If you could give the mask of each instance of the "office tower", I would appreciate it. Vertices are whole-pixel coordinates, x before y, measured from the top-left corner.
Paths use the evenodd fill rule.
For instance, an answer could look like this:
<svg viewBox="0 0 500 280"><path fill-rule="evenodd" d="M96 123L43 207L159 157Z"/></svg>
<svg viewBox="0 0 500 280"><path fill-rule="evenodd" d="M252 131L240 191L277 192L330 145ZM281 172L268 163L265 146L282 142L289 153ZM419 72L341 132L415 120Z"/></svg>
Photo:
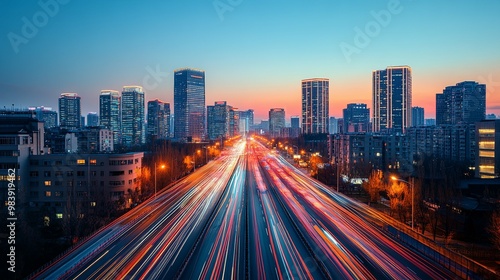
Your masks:
<svg viewBox="0 0 500 280"><path fill-rule="evenodd" d="M412 91L412 69L408 66L391 66L384 70L377 70L372 72L373 84L373 131L378 132L382 131L400 133L405 133L406 128L410 127L411 123Z"/></svg>
<svg viewBox="0 0 500 280"><path fill-rule="evenodd" d="M124 86L122 93L121 102L122 116L121 129L122 144L125 146L129 146L140 145L144 143L144 110L145 106L144 101L144 93L141 86Z"/></svg>
<svg viewBox="0 0 500 280"><path fill-rule="evenodd" d="M412 127L424 126L424 108L420 107L416 106L418 107L412 107Z"/></svg>
<svg viewBox="0 0 500 280"><path fill-rule="evenodd" d="M59 115L60 119L59 121L61 129L77 129L81 127L81 112L80 97L75 93L62 93L59 98Z"/></svg>
<svg viewBox="0 0 500 280"><path fill-rule="evenodd" d="M239 111L236 110L238 109L231 106L229 106L229 136L232 137L233 137L240 134L239 133L240 127L239 128L240 122L239 115Z"/></svg>
<svg viewBox="0 0 500 280"><path fill-rule="evenodd" d="M487 178L491 179L500 177L500 120L484 120L476 123L476 142L477 147L475 172L477 178Z"/></svg>
<svg viewBox="0 0 500 280"><path fill-rule="evenodd" d="M370 115L370 111L367 107L367 104L357 103L352 103L347 105L347 108L343 109L344 133L353 132L369 132Z"/></svg>
<svg viewBox="0 0 500 280"><path fill-rule="evenodd" d="M112 90L102 90L99 99L99 119L100 125L111 130L113 133L113 142L115 146L121 143L121 97L118 91Z"/></svg>
<svg viewBox="0 0 500 280"><path fill-rule="evenodd" d="M285 127L285 113L284 109L280 108L271 108L269 112L269 132L272 138L273 137L279 137L281 134L281 129Z"/></svg>
<svg viewBox="0 0 500 280"><path fill-rule="evenodd" d="M437 125L449 124L470 123L478 122L485 119L486 109L486 85L471 81L464 81L453 86L449 86L444 89L442 93L436 94L436 119Z"/></svg>
<svg viewBox="0 0 500 280"><path fill-rule="evenodd" d="M183 141L193 141L198 142L206 138L205 119L205 71L189 68L188 68L174 70L174 110L175 114L174 137Z"/></svg>
<svg viewBox="0 0 500 280"><path fill-rule="evenodd" d="M292 116L291 119L291 128L300 128L300 117L298 116Z"/></svg>
<svg viewBox="0 0 500 280"><path fill-rule="evenodd" d="M95 112L89 112L87 115L87 126L98 126L99 124L99 118L97 113Z"/></svg>
<svg viewBox="0 0 500 280"><path fill-rule="evenodd" d="M229 137L229 126L230 122L229 120L230 116L229 112L231 107L224 101L216 101L213 106L207 106L207 123L208 137L210 140L214 140Z"/></svg>
<svg viewBox="0 0 500 280"><path fill-rule="evenodd" d="M302 133L306 134L317 133L328 133L329 125L328 127L329 117L329 79L321 78L317 78L313 79L306 79L302 80Z"/></svg>
<svg viewBox="0 0 500 280"><path fill-rule="evenodd" d="M240 132L243 133L247 133L254 128L254 110L252 109L248 109L250 110L243 111L239 111L240 125Z"/></svg>
<svg viewBox="0 0 500 280"><path fill-rule="evenodd" d="M147 123L147 141L153 141L156 139L165 139L170 137L170 104L157 99L148 102Z"/></svg>
<svg viewBox="0 0 500 280"><path fill-rule="evenodd" d="M339 133L338 126L338 121L339 119L334 118L336 117L330 117L329 120L329 134L334 134Z"/></svg>
<svg viewBox="0 0 500 280"><path fill-rule="evenodd" d="M58 125L57 115L57 111L53 111L51 107L47 107L41 106L39 107L29 107L29 111L34 111L37 119L44 122L44 128L47 129L55 127Z"/></svg>

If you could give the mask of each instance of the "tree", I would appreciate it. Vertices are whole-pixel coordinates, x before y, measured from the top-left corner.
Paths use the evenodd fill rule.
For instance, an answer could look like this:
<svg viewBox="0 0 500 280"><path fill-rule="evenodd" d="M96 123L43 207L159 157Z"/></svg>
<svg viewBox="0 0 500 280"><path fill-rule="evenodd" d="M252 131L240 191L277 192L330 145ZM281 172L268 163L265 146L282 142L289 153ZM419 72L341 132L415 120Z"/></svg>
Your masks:
<svg viewBox="0 0 500 280"><path fill-rule="evenodd" d="M373 170L368 180L368 182L363 183L363 187L366 191L368 194L370 198L370 202L374 202L376 203L380 201L380 192L385 190L386 188L386 184L383 179L383 172L380 170Z"/></svg>
<svg viewBox="0 0 500 280"><path fill-rule="evenodd" d="M495 247L500 250L500 210L495 210L497 211L494 211L491 217L490 224L489 228L488 226L488 231L491 235L491 240Z"/></svg>
<svg viewBox="0 0 500 280"><path fill-rule="evenodd" d="M318 173L318 165L322 163L324 163L323 162L320 156L314 155L313 155L310 160L311 172L311 176L316 176Z"/></svg>

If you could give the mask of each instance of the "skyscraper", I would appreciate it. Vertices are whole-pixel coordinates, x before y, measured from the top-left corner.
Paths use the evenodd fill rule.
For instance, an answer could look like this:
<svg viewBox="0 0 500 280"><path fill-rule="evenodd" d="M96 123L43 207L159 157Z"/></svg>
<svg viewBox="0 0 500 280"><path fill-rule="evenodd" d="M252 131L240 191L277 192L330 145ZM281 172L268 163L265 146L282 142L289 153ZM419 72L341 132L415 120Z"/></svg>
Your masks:
<svg viewBox="0 0 500 280"><path fill-rule="evenodd" d="M486 85L471 81L464 81L453 86L449 86L444 89L442 93L436 94L436 121L437 125L448 124L471 123L478 122L485 119L486 109Z"/></svg>
<svg viewBox="0 0 500 280"><path fill-rule="evenodd" d="M100 125L111 130L113 133L113 141L114 145L121 144L121 97L118 91L112 90L102 90L100 95L99 104L99 119Z"/></svg>
<svg viewBox="0 0 500 280"><path fill-rule="evenodd" d="M292 116L291 119L291 128L300 128L300 117L298 116Z"/></svg>
<svg viewBox="0 0 500 280"><path fill-rule="evenodd" d="M302 133L306 134L317 133L328 133L329 125L329 79L321 78L316 78L312 79L308 79L302 80Z"/></svg>
<svg viewBox="0 0 500 280"><path fill-rule="evenodd" d="M412 127L424 126L424 108L420 107L416 106L418 107L412 107Z"/></svg>
<svg viewBox="0 0 500 280"><path fill-rule="evenodd" d="M352 132L369 132L370 112L371 111L367 108L367 104L359 103L352 103L347 105L347 106L343 111L344 129L343 133Z"/></svg>
<svg viewBox="0 0 500 280"><path fill-rule="evenodd" d="M411 123L412 91L412 69L408 66L391 66L384 70L377 70L372 72L373 92L373 132L386 131L392 131L398 133L405 133L406 128L410 127Z"/></svg>
<svg viewBox="0 0 500 280"><path fill-rule="evenodd" d="M269 112L269 132L272 138L273 137L279 137L281 134L281 129L285 127L285 113L284 109L280 108L271 108Z"/></svg>
<svg viewBox="0 0 500 280"><path fill-rule="evenodd" d="M144 93L142 87L138 86L124 86L122 93L122 132L121 134L122 138L122 144L125 146L129 146L140 145L144 143L144 110L145 106L144 101Z"/></svg>
<svg viewBox="0 0 500 280"><path fill-rule="evenodd" d="M170 137L170 104L157 99L148 102L147 123L147 138L149 142L156 139L164 139Z"/></svg>
<svg viewBox="0 0 500 280"><path fill-rule="evenodd" d="M229 117L230 106L227 105L226 101L216 101L213 106L207 106L207 120L208 138L211 140L221 139L229 136L229 121L230 115Z"/></svg>
<svg viewBox="0 0 500 280"><path fill-rule="evenodd" d="M99 124L99 118L96 112L89 112L87 115L87 126L98 126Z"/></svg>
<svg viewBox="0 0 500 280"><path fill-rule="evenodd" d="M75 93L62 93L59 98L59 107L60 127L64 129L79 129L81 126L81 112L80 97Z"/></svg>
<svg viewBox="0 0 500 280"><path fill-rule="evenodd" d="M51 107L47 107L42 106L38 107L30 107L29 110L31 111L35 111L36 117L39 120L44 122L44 128L46 129L55 127L58 125L57 112L53 111Z"/></svg>
<svg viewBox="0 0 500 280"><path fill-rule="evenodd" d="M174 110L175 114L174 137L180 140L185 140L200 141L206 138L205 119L205 71L189 68L185 68L183 69L178 69L174 71Z"/></svg>
<svg viewBox="0 0 500 280"><path fill-rule="evenodd" d="M243 111L239 111L240 125L240 132L243 133L247 133L254 128L254 110L252 109L248 109L250 110Z"/></svg>

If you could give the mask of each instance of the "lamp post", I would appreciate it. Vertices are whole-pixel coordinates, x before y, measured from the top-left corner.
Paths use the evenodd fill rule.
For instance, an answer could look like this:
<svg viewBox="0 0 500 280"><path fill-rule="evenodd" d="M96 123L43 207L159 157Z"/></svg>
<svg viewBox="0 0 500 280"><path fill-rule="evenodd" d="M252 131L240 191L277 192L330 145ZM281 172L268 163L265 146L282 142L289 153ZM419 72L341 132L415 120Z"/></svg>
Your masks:
<svg viewBox="0 0 500 280"><path fill-rule="evenodd" d="M155 198L156 200L157 190L157 168L158 170L157 166L157 162L155 160L155 168L154 166L155 172L154 174L155 178ZM165 168L165 165L161 165L160 168L163 169Z"/></svg>
<svg viewBox="0 0 500 280"><path fill-rule="evenodd" d="M202 151L198 149L193 155L193 159L194 167L193 172L197 171L196 170L196 153L200 153Z"/></svg>
<svg viewBox="0 0 500 280"><path fill-rule="evenodd" d="M402 179L400 179L394 176L390 176L393 181L398 181L403 182L409 185L411 189L411 213L412 216L411 221L411 227L413 231L414 229L414 184L413 179L412 177L412 182L409 182Z"/></svg>

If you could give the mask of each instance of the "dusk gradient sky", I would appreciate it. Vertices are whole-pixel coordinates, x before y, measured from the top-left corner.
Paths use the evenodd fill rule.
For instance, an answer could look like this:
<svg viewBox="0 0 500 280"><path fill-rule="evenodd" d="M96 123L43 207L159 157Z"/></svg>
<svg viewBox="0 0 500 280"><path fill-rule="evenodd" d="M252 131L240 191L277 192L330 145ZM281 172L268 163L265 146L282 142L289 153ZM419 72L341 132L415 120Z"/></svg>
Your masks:
<svg viewBox="0 0 500 280"><path fill-rule="evenodd" d="M3 13L0 19L0 67L1 107L49 106L57 109L57 100L61 92L77 92L82 98L82 115L98 110L98 96L102 89L122 90L124 85L139 85L144 87L147 101L157 98L173 103L173 71L178 68L191 67L206 70L206 102L209 106L215 101L224 100L241 110L254 109L256 120L266 119L270 108L285 107L287 123L291 115L301 115L301 79L320 77L330 78L330 115L340 117L347 103L364 102L371 108L371 71L394 65L410 65L413 71L413 106L424 106L427 118L435 118L435 94L445 87L466 80L474 80L487 84L487 112L500 115L500 1L446 1L402 0L398 1L300 0L219 0L127 1L65 0L66 4L51 5L50 15L39 3L60 3L55 0L27 1L3 0L0 4ZM357 48L353 55L345 55L341 47L348 45ZM357 29L365 33L370 33L364 42L356 41ZM386 14L385 21L377 23L374 14ZM25 29L26 22L35 25L36 31Z"/></svg>

